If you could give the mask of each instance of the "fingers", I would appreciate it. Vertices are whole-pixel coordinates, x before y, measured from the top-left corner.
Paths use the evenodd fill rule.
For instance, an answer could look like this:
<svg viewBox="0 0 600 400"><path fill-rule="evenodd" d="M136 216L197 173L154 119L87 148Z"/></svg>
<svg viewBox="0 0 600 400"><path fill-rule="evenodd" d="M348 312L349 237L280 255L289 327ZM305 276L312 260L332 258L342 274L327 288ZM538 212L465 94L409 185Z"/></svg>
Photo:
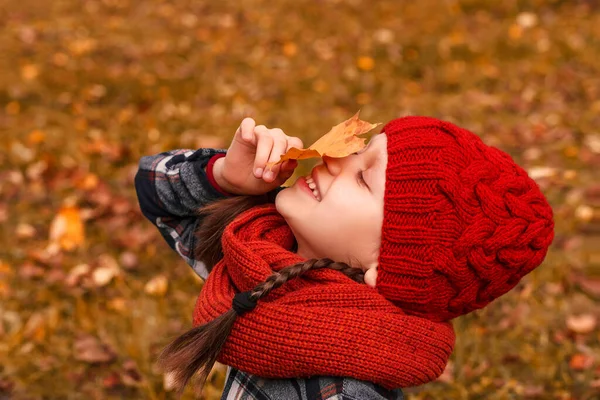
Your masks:
<svg viewBox="0 0 600 400"><path fill-rule="evenodd" d="M289 151L293 147L300 149L303 148L303 143L301 139L296 137L287 137L287 146L285 152ZM298 166L297 160L285 160L281 165L281 171L292 171ZM290 172L288 177L291 176Z"/></svg>
<svg viewBox="0 0 600 400"><path fill-rule="evenodd" d="M304 148L303 143L301 139L297 137L288 137L287 141L288 143L288 147L287 145L286 151L293 147L300 149Z"/></svg>
<svg viewBox="0 0 600 400"><path fill-rule="evenodd" d="M274 139L269 133L267 129L264 125L258 125L254 130L254 134L257 139L256 146L256 152L254 164L254 171L255 177L259 179L263 177L263 173L267 162L269 158L273 147Z"/></svg>
<svg viewBox="0 0 600 400"><path fill-rule="evenodd" d="M280 160L281 156L292 147L303 148L303 143L298 137L288 137L280 128L269 129L263 125L259 125L255 126L254 120L250 118L245 118L235 134L239 133L244 141L255 146L255 158L253 166L253 170L254 176L258 179L262 179L268 183L273 183L276 179L285 181L292 175L294 170L297 166L297 160L289 160L285 162L274 166L270 169L266 167L267 163L274 163Z"/></svg>
<svg viewBox="0 0 600 400"><path fill-rule="evenodd" d="M270 155L268 162L278 162L282 154L284 154L287 146L287 143L283 135L278 135L281 136L274 140L273 146ZM272 169L267 169L263 175L263 179L268 182L272 182L278 175L281 167L281 163L272 167Z"/></svg>
<svg viewBox="0 0 600 400"><path fill-rule="evenodd" d="M256 124L253 118L244 118L240 125L236 134L240 133L242 138L245 142L250 143L256 146L256 138L254 132Z"/></svg>

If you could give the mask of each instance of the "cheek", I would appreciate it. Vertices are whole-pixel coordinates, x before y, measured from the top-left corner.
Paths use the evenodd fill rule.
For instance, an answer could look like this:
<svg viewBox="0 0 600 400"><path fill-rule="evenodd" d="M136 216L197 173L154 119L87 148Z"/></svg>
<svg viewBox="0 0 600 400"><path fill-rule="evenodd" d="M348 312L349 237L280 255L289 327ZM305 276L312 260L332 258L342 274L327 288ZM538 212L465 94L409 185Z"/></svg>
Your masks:
<svg viewBox="0 0 600 400"><path fill-rule="evenodd" d="M374 203L372 197L365 193L358 191L345 190L337 192L332 190L327 193L327 197L320 203L314 207L305 209L302 214L311 225L304 227L305 232L310 229L318 240L325 242L331 241L331 238L338 237L348 240L355 236L357 231L366 229L371 233L370 227L375 224L378 214ZM306 223L304 220L299 223Z"/></svg>
<svg viewBox="0 0 600 400"><path fill-rule="evenodd" d="M380 234L383 215L382 207L370 194L359 191L345 189L336 191L332 189L328 193L328 197L319 203L315 203L290 190L284 190L278 194L275 204L279 213L284 217L298 240L305 243L316 256L344 260L351 254L359 258L366 254L370 254L377 250L376 242Z"/></svg>
<svg viewBox="0 0 600 400"><path fill-rule="evenodd" d="M382 219L382 208L369 193L359 190L353 190L346 187L332 188L327 193L326 197L320 202L315 201L302 192L292 188L281 191L277 196L275 202L277 210L286 220L293 230L304 235L314 235L319 238L333 234L337 235L346 230L364 229L373 226L377 226L377 222Z"/></svg>

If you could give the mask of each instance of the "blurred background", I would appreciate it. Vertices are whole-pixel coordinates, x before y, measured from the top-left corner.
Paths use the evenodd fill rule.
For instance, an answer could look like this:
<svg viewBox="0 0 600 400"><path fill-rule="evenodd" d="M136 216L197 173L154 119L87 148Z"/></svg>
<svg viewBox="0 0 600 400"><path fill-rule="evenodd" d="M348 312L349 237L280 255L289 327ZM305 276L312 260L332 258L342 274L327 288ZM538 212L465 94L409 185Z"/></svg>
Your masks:
<svg viewBox="0 0 600 400"><path fill-rule="evenodd" d="M457 346L451 362L439 381L406 391L408 399L600 399L600 335L598 329L600 280L600 0L421 0L417 2L350 0L205 1L179 0L3 0L0 4L0 336L0 399L175 399L169 382L153 364L159 351L173 337L190 327L193 304L202 284L189 267L170 250L153 226L141 216L132 184L139 158L174 148L226 147L244 116L302 138L307 145L361 108L362 119L381 123L403 115L428 115L450 120L478 134L487 143L509 152L537 181L555 209L556 238L545 263L508 294L483 310L456 320ZM215 367L203 398L218 399L222 389L225 367ZM201 398L196 388L189 387L183 398ZM298 174L311 167L303 161Z"/></svg>

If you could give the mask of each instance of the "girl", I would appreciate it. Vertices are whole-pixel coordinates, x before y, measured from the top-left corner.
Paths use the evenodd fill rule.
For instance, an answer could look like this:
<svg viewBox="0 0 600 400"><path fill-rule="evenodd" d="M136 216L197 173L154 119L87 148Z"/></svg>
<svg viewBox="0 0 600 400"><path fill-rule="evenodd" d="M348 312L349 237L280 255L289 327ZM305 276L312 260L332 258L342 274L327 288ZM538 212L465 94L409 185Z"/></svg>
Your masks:
<svg viewBox="0 0 600 400"><path fill-rule="evenodd" d="M142 158L135 183L143 214L159 228L168 242L206 281L194 310L194 328L171 343L160 357L166 369L173 372L182 387L198 369L202 383L216 359L230 366L223 398L296 399L352 398L369 399L402 398L401 387L419 385L436 379L442 372L455 344L450 319L480 308L513 288L521 278L542 262L554 235L552 210L535 182L505 153L482 142L476 135L447 122L425 117L409 117L392 120L358 153L339 159L324 157L308 177L299 178L290 188L278 187L291 176L298 162L291 160L265 172L266 162L275 161L291 147L302 147L301 141L278 130L255 125L252 119L243 120L227 152L219 150L175 151Z"/></svg>

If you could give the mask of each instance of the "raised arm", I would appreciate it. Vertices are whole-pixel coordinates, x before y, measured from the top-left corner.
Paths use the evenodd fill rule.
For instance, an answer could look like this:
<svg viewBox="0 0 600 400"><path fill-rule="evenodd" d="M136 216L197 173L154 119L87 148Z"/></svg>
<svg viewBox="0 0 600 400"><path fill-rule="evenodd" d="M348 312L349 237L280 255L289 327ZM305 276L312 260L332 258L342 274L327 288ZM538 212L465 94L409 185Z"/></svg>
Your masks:
<svg viewBox="0 0 600 400"><path fill-rule="evenodd" d="M223 198L227 195L215 188L210 182L205 169L212 157L221 154L225 154L225 150L204 148L195 151L186 149L174 150L141 158L135 180L135 186L141 211L146 218L156 226L171 248L175 250L194 270L201 278L206 279L208 273L203 262L194 259L195 237L194 233L201 220L197 215L197 211L205 205Z"/></svg>
<svg viewBox="0 0 600 400"><path fill-rule="evenodd" d="M141 210L144 216L157 227L171 248L175 250L194 270L201 278L206 279L208 272L204 263L194 257L196 242L195 232L201 221L198 211L207 204L225 197L235 195L260 195L267 194L268 201L274 202L276 194L283 189L282 185L293 173L298 161L286 161L266 174L265 167L268 161L278 161L281 155L291 147L303 148L302 141L298 138L286 136L281 129L269 129L262 125L256 126L253 118L245 118L236 132L228 150L212 149L203 148L195 151L186 149L174 150L141 158L135 180L135 186Z"/></svg>

